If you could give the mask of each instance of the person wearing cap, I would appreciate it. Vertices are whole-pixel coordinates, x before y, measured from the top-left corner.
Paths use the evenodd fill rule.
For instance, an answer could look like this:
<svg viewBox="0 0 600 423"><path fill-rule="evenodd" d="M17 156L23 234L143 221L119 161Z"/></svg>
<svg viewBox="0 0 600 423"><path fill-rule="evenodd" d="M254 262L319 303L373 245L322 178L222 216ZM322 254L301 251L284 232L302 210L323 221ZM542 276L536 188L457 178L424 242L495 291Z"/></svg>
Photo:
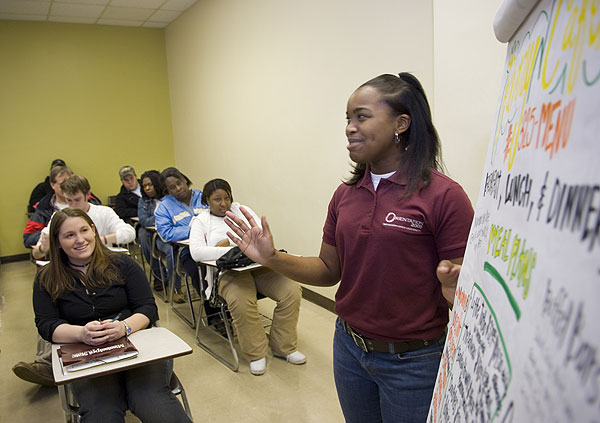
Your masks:
<svg viewBox="0 0 600 423"><path fill-rule="evenodd" d="M50 176L46 176L45 180L37 184L31 193L28 206L28 213L33 213L37 204L42 198L51 193L55 194L51 185ZM60 159L56 159L52 161L50 171L57 166L61 166L66 167L64 160Z"/></svg>
<svg viewBox="0 0 600 423"><path fill-rule="evenodd" d="M116 197L116 204L114 209L119 217L125 220L129 219L133 217L137 217L139 199L142 197L141 186L133 167L127 165L120 168L119 174L122 184L119 194Z"/></svg>

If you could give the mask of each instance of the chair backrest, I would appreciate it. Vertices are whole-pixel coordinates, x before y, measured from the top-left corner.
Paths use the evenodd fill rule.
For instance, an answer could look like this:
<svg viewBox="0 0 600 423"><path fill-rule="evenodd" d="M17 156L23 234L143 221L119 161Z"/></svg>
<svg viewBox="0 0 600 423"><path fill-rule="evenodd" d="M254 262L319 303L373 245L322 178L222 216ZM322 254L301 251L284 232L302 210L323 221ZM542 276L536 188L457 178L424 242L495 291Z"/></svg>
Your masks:
<svg viewBox="0 0 600 423"><path fill-rule="evenodd" d="M166 259L166 254L157 247L157 241L161 238L159 237L158 232L154 232L152 239L152 246L151 253L152 257L156 258L157 259Z"/></svg>
<svg viewBox="0 0 600 423"><path fill-rule="evenodd" d="M107 202L107 206L114 208L116 205L116 200L117 196L115 195L111 196L108 196Z"/></svg>

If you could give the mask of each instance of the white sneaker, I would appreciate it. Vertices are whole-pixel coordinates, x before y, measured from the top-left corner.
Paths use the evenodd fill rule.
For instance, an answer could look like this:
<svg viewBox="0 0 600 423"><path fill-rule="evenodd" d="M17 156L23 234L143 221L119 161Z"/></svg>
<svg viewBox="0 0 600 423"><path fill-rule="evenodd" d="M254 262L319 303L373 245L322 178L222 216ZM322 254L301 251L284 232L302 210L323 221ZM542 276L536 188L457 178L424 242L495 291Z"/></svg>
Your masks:
<svg viewBox="0 0 600 423"><path fill-rule="evenodd" d="M285 359L285 360L291 364L298 365L300 365L306 363L307 359L305 355L298 351L296 351L286 356L281 354L275 353L273 353L274 356Z"/></svg>
<svg viewBox="0 0 600 423"><path fill-rule="evenodd" d="M264 356L262 359L256 360L250 362L250 370L251 374L256 375L261 375L265 373L266 371L266 359Z"/></svg>

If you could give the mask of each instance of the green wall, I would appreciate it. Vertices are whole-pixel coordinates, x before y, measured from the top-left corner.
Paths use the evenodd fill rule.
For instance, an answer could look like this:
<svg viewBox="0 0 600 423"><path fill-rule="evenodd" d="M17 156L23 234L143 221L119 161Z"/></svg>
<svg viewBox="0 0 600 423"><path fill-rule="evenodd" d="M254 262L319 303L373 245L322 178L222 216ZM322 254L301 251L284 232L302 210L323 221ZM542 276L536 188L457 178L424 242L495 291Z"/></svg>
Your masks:
<svg viewBox="0 0 600 423"><path fill-rule="evenodd" d="M22 243L22 233L27 220L26 205L33 187L48 174L51 161L56 158L63 158L74 172L86 176L90 181L93 191L105 203L108 195L115 195L120 187L118 168L124 164L131 164L138 172L138 176L146 169L161 169L174 164L173 144L165 47L164 30L107 26L13 21L0 21L0 258L27 252Z"/></svg>

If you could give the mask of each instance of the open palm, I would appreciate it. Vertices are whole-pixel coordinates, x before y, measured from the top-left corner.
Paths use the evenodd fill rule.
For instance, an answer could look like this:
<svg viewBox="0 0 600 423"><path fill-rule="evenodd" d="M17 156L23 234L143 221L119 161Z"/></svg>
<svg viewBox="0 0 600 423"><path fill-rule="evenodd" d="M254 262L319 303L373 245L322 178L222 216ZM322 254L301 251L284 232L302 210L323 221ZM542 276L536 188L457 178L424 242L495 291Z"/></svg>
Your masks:
<svg viewBox="0 0 600 423"><path fill-rule="evenodd" d="M273 255L275 250L272 235L268 224L264 215L261 220L262 229L257 223L252 216L243 207L239 207L242 213L249 223L249 226L241 219L235 216L231 212L227 212L226 224L230 227L233 233L229 232L227 234L232 241L251 259L256 262L264 265L269 258Z"/></svg>

